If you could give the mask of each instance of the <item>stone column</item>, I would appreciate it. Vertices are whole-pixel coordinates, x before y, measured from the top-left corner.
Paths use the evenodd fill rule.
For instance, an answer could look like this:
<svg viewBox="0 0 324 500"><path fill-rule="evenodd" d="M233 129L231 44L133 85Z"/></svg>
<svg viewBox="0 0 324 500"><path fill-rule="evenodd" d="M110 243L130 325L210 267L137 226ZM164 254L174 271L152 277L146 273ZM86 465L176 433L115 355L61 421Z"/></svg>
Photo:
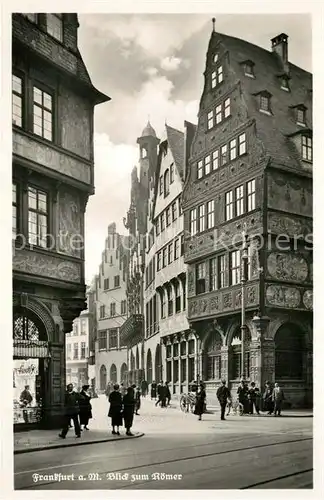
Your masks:
<svg viewBox="0 0 324 500"><path fill-rule="evenodd" d="M261 389L263 388L266 380L274 382L275 370L275 354L274 341L268 336L268 327L271 319L265 316L255 315L252 321L253 326L252 333L252 337L250 345L250 380L255 382L257 386Z"/></svg>
<svg viewBox="0 0 324 500"><path fill-rule="evenodd" d="M227 385L229 381L228 353L228 346L222 346L221 349L221 378L222 380L226 380Z"/></svg>

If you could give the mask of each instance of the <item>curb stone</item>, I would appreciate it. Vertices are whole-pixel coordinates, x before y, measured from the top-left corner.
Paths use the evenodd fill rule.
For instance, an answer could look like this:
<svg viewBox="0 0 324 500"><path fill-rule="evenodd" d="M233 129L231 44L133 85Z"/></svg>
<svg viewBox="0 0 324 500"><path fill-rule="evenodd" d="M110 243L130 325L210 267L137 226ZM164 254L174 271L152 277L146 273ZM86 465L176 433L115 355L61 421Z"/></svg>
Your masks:
<svg viewBox="0 0 324 500"><path fill-rule="evenodd" d="M75 446L83 446L87 445L104 443L105 442L118 441L129 439L133 439L145 436L144 432L140 432L132 436L121 436L114 438L100 439L96 439L92 441L77 441L70 444L57 444L41 446L14 450L14 455L19 454L28 453L38 451L43 451L51 449L68 448Z"/></svg>

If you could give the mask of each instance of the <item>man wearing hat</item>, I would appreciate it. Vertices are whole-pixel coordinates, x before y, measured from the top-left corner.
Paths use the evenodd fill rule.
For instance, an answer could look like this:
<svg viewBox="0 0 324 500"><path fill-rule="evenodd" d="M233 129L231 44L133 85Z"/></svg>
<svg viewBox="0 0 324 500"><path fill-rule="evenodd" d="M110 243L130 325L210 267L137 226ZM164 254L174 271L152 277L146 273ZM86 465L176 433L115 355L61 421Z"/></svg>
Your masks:
<svg viewBox="0 0 324 500"><path fill-rule="evenodd" d="M221 407L221 420L225 420L225 414L226 406L228 399L231 399L231 394L227 386L226 385L226 381L222 379L222 385L218 389L216 395Z"/></svg>

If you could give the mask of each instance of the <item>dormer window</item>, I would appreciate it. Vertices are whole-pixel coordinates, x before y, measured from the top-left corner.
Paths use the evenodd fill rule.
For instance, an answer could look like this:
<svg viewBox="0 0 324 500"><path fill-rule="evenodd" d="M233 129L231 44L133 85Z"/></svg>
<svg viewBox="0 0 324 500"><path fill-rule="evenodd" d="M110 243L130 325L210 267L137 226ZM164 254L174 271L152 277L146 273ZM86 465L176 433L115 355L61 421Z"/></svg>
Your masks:
<svg viewBox="0 0 324 500"><path fill-rule="evenodd" d="M50 14L46 14L47 24L47 33L49 34L56 39L61 42L63 42L63 19L62 14L56 14L48 13Z"/></svg>
<svg viewBox="0 0 324 500"><path fill-rule="evenodd" d="M250 60L246 60L241 63L243 66L244 75L251 78L255 78L254 71L254 62Z"/></svg>
<svg viewBox="0 0 324 500"><path fill-rule="evenodd" d="M290 91L288 78L285 76L281 78L281 89L287 92L289 92Z"/></svg>
<svg viewBox="0 0 324 500"><path fill-rule="evenodd" d="M212 72L211 77L211 85L212 89L216 87L217 85L223 81L223 66L219 66L216 70Z"/></svg>
<svg viewBox="0 0 324 500"><path fill-rule="evenodd" d="M216 63L217 63L219 55L218 57L218 53L217 53L215 54L214 54L213 58L213 62Z"/></svg>
<svg viewBox="0 0 324 500"><path fill-rule="evenodd" d="M306 126L306 108L303 106L301 106L296 108L296 120L297 124L302 126Z"/></svg>
<svg viewBox="0 0 324 500"><path fill-rule="evenodd" d="M271 115L271 105L270 107L271 94L267 91L263 91L256 94L259 98L259 111L263 113Z"/></svg>

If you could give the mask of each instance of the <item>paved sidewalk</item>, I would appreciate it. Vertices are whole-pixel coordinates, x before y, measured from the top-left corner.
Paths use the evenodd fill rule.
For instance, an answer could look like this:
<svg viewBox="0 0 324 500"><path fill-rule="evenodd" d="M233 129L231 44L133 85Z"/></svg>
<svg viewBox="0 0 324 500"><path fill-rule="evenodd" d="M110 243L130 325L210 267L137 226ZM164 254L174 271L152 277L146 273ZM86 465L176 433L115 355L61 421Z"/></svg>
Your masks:
<svg viewBox="0 0 324 500"><path fill-rule="evenodd" d="M28 453L29 452L60 448L75 446L79 446L112 441L138 438L145 434L141 432L133 432L134 436L126 436L123 428L120 436L112 435L110 430L91 430L82 432L81 438L76 438L73 429L70 429L65 440L58 436L60 430L33 430L26 432L19 432L14 434L14 454Z"/></svg>

